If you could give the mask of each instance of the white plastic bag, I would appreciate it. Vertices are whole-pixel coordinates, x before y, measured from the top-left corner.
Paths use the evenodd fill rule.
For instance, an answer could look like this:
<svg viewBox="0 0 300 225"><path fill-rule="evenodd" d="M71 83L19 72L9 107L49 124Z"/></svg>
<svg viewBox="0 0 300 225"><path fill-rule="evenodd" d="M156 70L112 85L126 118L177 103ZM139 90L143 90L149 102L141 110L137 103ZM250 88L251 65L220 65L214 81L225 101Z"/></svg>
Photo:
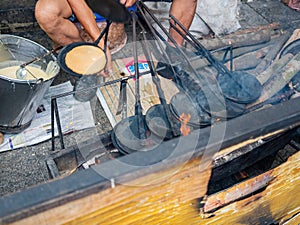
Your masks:
<svg viewBox="0 0 300 225"><path fill-rule="evenodd" d="M233 32L240 28L240 25L238 19L238 8L239 10L238 0L198 0L197 4L196 13L193 21L190 28L190 32L197 38L198 38L209 33L210 29L214 32L216 36L219 36ZM166 30L169 30L169 20L168 22L169 14L169 10L172 3L164 2L144 2L152 11L155 16L162 24ZM152 22L154 27L160 30L155 23ZM163 37L166 38L166 36L162 34ZM209 28L205 25L208 24Z"/></svg>
<svg viewBox="0 0 300 225"><path fill-rule="evenodd" d="M197 6L196 13L201 16L201 17L212 30L216 36L219 36L231 33L237 30L241 27L238 20L238 0L198 0Z"/></svg>

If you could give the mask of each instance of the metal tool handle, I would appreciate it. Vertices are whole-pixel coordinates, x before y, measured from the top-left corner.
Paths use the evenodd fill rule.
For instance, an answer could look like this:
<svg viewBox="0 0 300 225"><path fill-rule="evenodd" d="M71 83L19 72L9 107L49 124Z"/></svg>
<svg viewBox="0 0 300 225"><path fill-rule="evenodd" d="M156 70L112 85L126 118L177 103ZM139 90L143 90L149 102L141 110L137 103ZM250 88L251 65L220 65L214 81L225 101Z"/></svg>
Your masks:
<svg viewBox="0 0 300 225"><path fill-rule="evenodd" d="M23 68L28 65L38 61L51 54L62 48L62 46L60 46L56 48L51 50L43 55L39 57L36 57L32 60L27 62L20 65L21 68Z"/></svg>

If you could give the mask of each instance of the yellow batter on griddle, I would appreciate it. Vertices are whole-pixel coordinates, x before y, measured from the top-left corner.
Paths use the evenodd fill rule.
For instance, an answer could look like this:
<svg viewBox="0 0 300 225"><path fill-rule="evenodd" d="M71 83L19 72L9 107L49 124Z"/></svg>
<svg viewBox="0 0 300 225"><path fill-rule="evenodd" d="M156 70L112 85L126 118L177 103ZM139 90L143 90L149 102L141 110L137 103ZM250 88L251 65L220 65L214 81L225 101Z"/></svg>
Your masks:
<svg viewBox="0 0 300 225"><path fill-rule="evenodd" d="M32 73L35 77L39 79L42 78L43 80L47 80L51 78L50 76L45 73L42 69L28 65L28 66L25 67L27 71L27 76L22 79L23 80L32 80L36 79L29 73ZM21 67L19 66L11 66L7 67L0 69L0 75L10 78L17 79L16 75L16 71Z"/></svg>
<svg viewBox="0 0 300 225"><path fill-rule="evenodd" d="M79 46L74 48L69 52L66 54L65 61L66 64L69 69L78 74L85 75L95 74L103 70L106 64L106 59L105 54L102 49L99 48L95 46L85 45L81 46Z"/></svg>

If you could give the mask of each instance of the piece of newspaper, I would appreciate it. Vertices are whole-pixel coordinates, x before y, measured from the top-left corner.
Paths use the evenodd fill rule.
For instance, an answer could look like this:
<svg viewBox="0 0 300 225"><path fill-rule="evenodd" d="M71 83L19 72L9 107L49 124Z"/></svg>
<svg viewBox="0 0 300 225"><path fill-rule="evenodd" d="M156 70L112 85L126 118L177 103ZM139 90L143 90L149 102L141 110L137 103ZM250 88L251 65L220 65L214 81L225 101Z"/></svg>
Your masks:
<svg viewBox="0 0 300 225"><path fill-rule="evenodd" d="M40 143L47 140L51 139L52 135L51 130L51 96L72 91L73 87L69 81L64 83L50 87L48 92L45 95L40 105L38 110L29 127L20 133L16 134L4 134L4 142L0 146L0 152L17 149L22 147L29 146ZM61 124L63 134L64 134L92 127L95 127L95 124L90 103L91 102L81 102L76 100L73 95L69 95L61 98L57 98L57 103L59 112L59 116ZM55 137L58 133L55 119Z"/></svg>

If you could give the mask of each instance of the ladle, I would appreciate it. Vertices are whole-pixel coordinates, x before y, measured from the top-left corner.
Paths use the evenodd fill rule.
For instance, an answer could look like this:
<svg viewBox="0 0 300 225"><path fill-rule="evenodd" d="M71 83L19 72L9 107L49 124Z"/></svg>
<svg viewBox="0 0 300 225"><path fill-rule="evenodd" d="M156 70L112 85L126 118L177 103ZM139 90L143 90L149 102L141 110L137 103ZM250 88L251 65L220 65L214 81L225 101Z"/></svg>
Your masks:
<svg viewBox="0 0 300 225"><path fill-rule="evenodd" d="M16 74L16 78L21 79L25 79L27 76L27 72L29 72L31 76L32 76L36 79L37 79L31 72L26 69L26 65L27 66L38 61L39 61L45 57L57 51L63 47L61 46L60 46L56 48L51 50L43 55L39 57L37 57L33 59L30 61L24 63L20 65L21 66L17 69Z"/></svg>
<svg viewBox="0 0 300 225"><path fill-rule="evenodd" d="M94 74L84 74L76 71L66 64L65 60L68 53L72 50L79 47L84 46L95 47L95 51L99 51L100 47L98 45L103 36L105 35L104 44L104 48L100 50L103 50L106 54L106 47L108 35L109 28L112 22L125 23L130 20L130 15L128 11L125 6L118 1L112 0L86 0L86 2L92 10L106 19L106 27L102 31L96 41L92 43L86 42L77 42L67 45L62 49L58 55L58 61L62 69L69 74L79 78L83 75L94 75L104 69L106 65L103 66L100 71L92 73ZM105 54L105 61L105 65L107 60ZM89 56L87 52L86 58L87 56L87 60Z"/></svg>
<svg viewBox="0 0 300 225"><path fill-rule="evenodd" d="M120 122L116 124L113 130L112 135L112 139L113 143L117 149L124 153L130 153L136 151L149 151L153 149L163 140L152 134L147 126L145 121L145 117L143 114L143 109L141 104L140 93L140 76L139 72L138 63L136 36L136 17L135 12L131 11L132 16L133 34L133 52L135 75L135 115L129 117L121 120Z"/></svg>
<svg viewBox="0 0 300 225"><path fill-rule="evenodd" d="M262 90L262 86L256 77L248 73L240 71L236 71L232 72L227 69L227 67L222 64L185 28L173 15L170 15L171 19L184 31L189 38L186 38L178 28L172 24L171 24L174 29L182 36L191 43L192 43L195 48L209 61L214 68L216 68L219 74L217 77L217 81L219 82L220 87L223 92L224 96L232 101L239 103L245 104L253 102L259 98Z"/></svg>
<svg viewBox="0 0 300 225"><path fill-rule="evenodd" d="M189 115L190 117L189 121L186 124L194 128L199 128L203 126L207 126L213 123L214 118L213 118L205 111L199 106L198 101L197 103L190 98L187 94L183 92L179 92L172 97L170 104L170 108L173 114L176 118L177 120L182 121L182 116L185 115Z"/></svg>
<svg viewBox="0 0 300 225"><path fill-rule="evenodd" d="M206 86L201 86L200 82L196 79L193 79L189 74L182 70L177 72L181 87L182 87L186 95L188 95L190 99L193 103L196 111L200 120L200 126L203 120L206 125L208 121L207 113L212 117L222 119L227 119L235 117L240 115L244 112L245 108L245 104L239 103L227 98L224 98L223 101L215 101L218 97L214 91L210 91ZM189 105L186 105L177 99L181 98L175 98L177 101L174 101L173 107L182 108L183 112L184 110L183 106L187 107ZM218 90L218 83L209 83L211 90Z"/></svg>
<svg viewBox="0 0 300 225"><path fill-rule="evenodd" d="M105 68L107 61L106 55L105 53L108 34L109 28L112 22L112 21L107 20L106 22L106 26L102 31L96 41L92 43L86 42L75 42L65 46L59 53L58 56L58 62L60 66L63 70L69 74L78 78L80 78L84 75L94 75L96 74ZM96 72L91 74L86 73L86 74L75 71L73 67L72 69L72 65L67 65L66 60L67 55L73 50L82 46L85 47L93 47L95 48L95 52L102 51L104 56L103 60L105 60L105 62L102 67L98 69L100 70ZM104 45L104 49L101 49L98 45L100 41L105 34ZM89 59L89 54L87 50L86 52L86 58L84 59ZM73 57L77 57L75 54Z"/></svg>
<svg viewBox="0 0 300 225"><path fill-rule="evenodd" d="M180 66L173 66L175 83L178 84L179 89L186 93L177 96L182 96L189 95L190 101L187 100L185 105L180 99L187 99L187 96L183 98L180 97L174 98L170 107L173 114L177 111L188 113L187 107L192 107L192 104L188 104L187 102L193 103L195 110L190 110L193 115L191 123L195 126L203 126L208 125L217 118L220 119L226 119L235 117L241 115L245 110L245 105L242 100L246 102L248 101L247 96L236 96L240 101L230 98L223 93L223 95L221 95L220 89L214 80L205 78L200 75L191 67L182 69ZM214 66L224 67L202 46L193 46L201 52L201 47L204 49L201 53L210 59L211 64ZM147 12L173 43L172 38L152 14L150 10L141 2L140 3ZM260 85L255 77L245 74L242 75L246 80L255 81L251 83ZM232 73L226 69L221 73L231 73L230 75L234 78L240 75L239 71ZM152 33L155 35L159 35L158 31L151 29ZM258 86L257 91L259 96L261 86ZM238 94L243 94L248 91L238 91ZM140 9L138 4L141 14L145 17L142 10ZM185 52L181 52L186 60ZM174 50L173 54L179 53ZM181 115L175 114L177 118ZM231 97L236 95L231 93ZM192 85L195 85L194 91ZM189 65L188 59L186 64ZM176 31L181 35L180 31ZM161 35L159 39L163 39ZM225 98L221 98L224 95ZM257 96L253 97L257 99ZM152 28L150 24L150 29ZM179 50L183 50L178 48Z"/></svg>
<svg viewBox="0 0 300 225"><path fill-rule="evenodd" d="M146 121L148 126L150 130L158 136L165 139L170 139L174 137L179 135L179 131L175 127L171 117L171 113L168 105L163 91L161 85L159 77L156 74L155 67L153 63L153 60L150 53L150 49L146 36L146 32L145 28L142 23L138 19L139 26L141 27L144 40L145 41L141 41L142 48L148 63L150 72L151 73L152 81L155 85L159 98L161 105L157 105L150 107L146 114Z"/></svg>
<svg viewBox="0 0 300 225"><path fill-rule="evenodd" d="M87 0L86 2L92 10L106 19L106 27L102 31L96 41L92 43L86 42L77 42L67 45L59 52L58 57L58 62L60 66L64 71L73 76L77 78L76 79L74 87L74 91L85 89L89 88L93 83L97 83L97 74L103 70L106 66L107 60L106 52L109 28L112 22L125 23L130 20L130 15L128 11L124 5L117 1L111 0ZM74 65L65 63L68 56L70 61L76 62L77 55L75 54L67 56L72 51L81 47L86 47L87 51L81 51L81 57L85 60L89 59L90 61L82 65ZM77 100L85 102L89 100L96 95L96 88L94 89L90 89L84 93L79 91L79 93L75 92L74 96ZM100 41L105 34L104 45L103 49L98 46ZM89 66L96 66L98 68L90 70ZM94 53L95 58L91 58L90 53ZM85 73L81 71L87 71ZM99 53L102 52L103 54Z"/></svg>
<svg viewBox="0 0 300 225"><path fill-rule="evenodd" d="M210 87L205 79L200 75L195 70L191 65L187 56L183 51L178 45L173 37L169 33L162 25L147 6L142 2L139 4L143 6L143 8L159 27L175 47L175 54L180 53L181 58L186 62L180 64L185 67L179 66L177 67L182 70L186 69L185 65L189 65L192 75L196 76L204 87L208 89L208 91L215 92L219 92L218 96L219 100L217 101L222 101L222 98L227 98L235 102L246 104L254 101L258 99L262 91L262 87L258 80L253 76L249 74L245 73L234 74L228 70L226 66L219 62L198 40L177 20L174 16L170 14L170 19L174 20L174 24L170 23L171 28L172 28L197 50L197 55L201 55L206 58L209 63L215 68L217 69L218 73L217 81L222 80L218 88L214 88ZM229 85L230 89L235 89L235 92L231 90L227 91ZM230 81L228 86L228 84L223 80ZM166 42L167 45L170 46L167 41ZM179 25L179 29L177 26L174 25ZM176 73L174 75L176 78Z"/></svg>

